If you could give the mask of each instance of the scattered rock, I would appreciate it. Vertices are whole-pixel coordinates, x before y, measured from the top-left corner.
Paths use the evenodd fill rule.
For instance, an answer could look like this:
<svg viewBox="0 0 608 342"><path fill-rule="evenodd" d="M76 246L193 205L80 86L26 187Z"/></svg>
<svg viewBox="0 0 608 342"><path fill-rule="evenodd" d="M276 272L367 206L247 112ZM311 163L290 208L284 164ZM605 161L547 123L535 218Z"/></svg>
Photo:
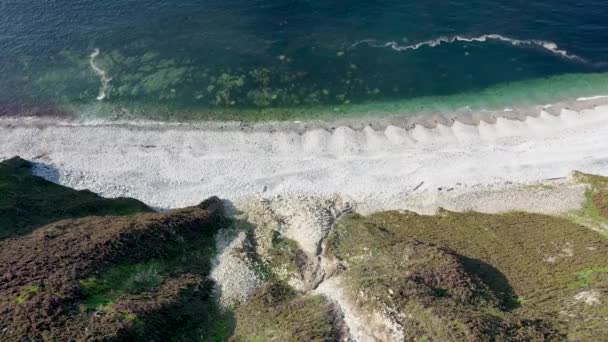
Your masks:
<svg viewBox="0 0 608 342"><path fill-rule="evenodd" d="M599 292L595 290L589 290L587 291L582 291L576 294L574 298L576 301L583 302L588 305L596 305L601 304L600 297L601 297Z"/></svg>

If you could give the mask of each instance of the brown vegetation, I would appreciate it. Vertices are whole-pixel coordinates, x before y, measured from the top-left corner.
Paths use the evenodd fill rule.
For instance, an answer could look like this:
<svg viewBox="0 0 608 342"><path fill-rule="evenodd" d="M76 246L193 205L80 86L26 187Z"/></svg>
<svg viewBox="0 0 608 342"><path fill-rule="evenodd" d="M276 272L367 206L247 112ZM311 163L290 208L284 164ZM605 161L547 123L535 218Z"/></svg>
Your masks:
<svg viewBox="0 0 608 342"><path fill-rule="evenodd" d="M323 296L299 295L288 286L281 283L269 283L259 290L252 300L236 309L236 330L230 341L299 341L303 342L314 341L323 342L339 340L337 316L334 308Z"/></svg>
<svg viewBox="0 0 608 342"><path fill-rule="evenodd" d="M591 305L576 299L584 291L595 293L602 298L607 295L606 286L608 241L600 234L566 219L526 213L513 213L494 215L475 213L457 213L442 211L437 215L429 216L406 212L389 212L373 214L367 218L351 215L341 220L327 241L329 252L341 260L347 268L344 274L348 281L352 298L365 308L386 313L404 326L408 338L424 337L434 341L484 340L490 337L495 340L550 340L558 337L585 340L600 336L608 337L608 330L595 324L608 318L608 306L603 299Z"/></svg>
<svg viewBox="0 0 608 342"><path fill-rule="evenodd" d="M80 305L86 296L79 281L121 263L136 263L155 258L169 257L172 250L189 240L196 239L198 235L211 235L218 228L222 205L220 199L212 198L197 206L161 214L151 213L125 217L93 217L58 221L38 229L26 236L7 240L0 252L0 333L3 340L79 339L88 336L86 331L111 330L116 334L121 330L119 326L105 326L107 319L93 319L95 312L88 312ZM205 281L179 277L180 281L172 280L166 282L156 291L161 297L151 295L154 303L145 305L133 298L112 307L121 313L110 319L136 317L140 311L157 311L168 302L179 301L178 293L200 287ZM77 323L83 320L83 311L89 322L84 325ZM95 324L105 325L95 329ZM80 325L79 329L67 328ZM161 289L170 289L169 294Z"/></svg>

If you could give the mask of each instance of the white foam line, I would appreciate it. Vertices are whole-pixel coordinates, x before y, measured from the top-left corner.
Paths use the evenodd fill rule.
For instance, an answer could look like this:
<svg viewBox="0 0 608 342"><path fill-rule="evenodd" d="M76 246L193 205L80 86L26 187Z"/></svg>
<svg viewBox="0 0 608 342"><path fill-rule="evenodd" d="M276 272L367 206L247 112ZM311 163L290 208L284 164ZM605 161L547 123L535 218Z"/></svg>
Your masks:
<svg viewBox="0 0 608 342"><path fill-rule="evenodd" d="M100 101L104 100L107 96L107 91L109 87L109 84L112 78L108 77L106 71L99 67L95 62L96 57L100 55L100 51L97 47L92 54L91 53L89 62L92 69L100 78L101 85L100 89L99 94L96 99Z"/></svg>
<svg viewBox="0 0 608 342"><path fill-rule="evenodd" d="M450 44L456 42L485 42L489 40L494 40L508 43L514 46L524 46L524 45L540 47L552 53L571 60L575 60L580 62L587 63L587 60L579 56L570 53L565 50L559 48L557 44L549 41L539 40L524 40L516 39L496 34L486 34L476 37L470 38L458 35L442 37L417 43L412 45L402 45L394 41L384 42L374 39L367 39L359 41L350 46L351 49L361 44L366 44L375 47L391 48L397 51L419 50L422 47L435 47L445 43Z"/></svg>
<svg viewBox="0 0 608 342"><path fill-rule="evenodd" d="M581 97L576 99L576 101L588 101L600 99L608 98L608 95L597 95L599 96L585 97Z"/></svg>

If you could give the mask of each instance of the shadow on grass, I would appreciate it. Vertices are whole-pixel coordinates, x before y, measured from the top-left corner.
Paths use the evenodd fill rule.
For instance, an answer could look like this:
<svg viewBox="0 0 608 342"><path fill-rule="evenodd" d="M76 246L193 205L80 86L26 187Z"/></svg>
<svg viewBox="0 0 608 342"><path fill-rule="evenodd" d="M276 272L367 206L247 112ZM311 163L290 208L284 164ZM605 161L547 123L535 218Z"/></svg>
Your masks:
<svg viewBox="0 0 608 342"><path fill-rule="evenodd" d="M59 170L53 166L48 164L37 162L30 162L31 166L30 168L31 172L34 176L37 176L56 184L59 184L60 176Z"/></svg>
<svg viewBox="0 0 608 342"><path fill-rule="evenodd" d="M519 308L521 304L516 293L509 283L505 275L493 266L478 259L470 258L460 255L463 264L467 272L477 275L487 285L500 301L503 310L510 311Z"/></svg>
<svg viewBox="0 0 608 342"><path fill-rule="evenodd" d="M0 162L0 240L12 237L28 234L37 228L62 219L77 218L88 216L122 216L145 212L154 212L151 208L139 201L129 198L106 199L86 190L79 191L56 184L50 181L32 174L32 170L36 168L47 177L51 179L58 178L58 171L41 164L34 164L18 157L14 158Z"/></svg>
<svg viewBox="0 0 608 342"><path fill-rule="evenodd" d="M125 336L127 340L134 340L147 341L154 340L161 341L165 340L176 341L227 341L232 336L237 322L233 313L220 307L215 297L215 284L209 280L204 283L198 291L184 291L179 300L172 304L154 312L149 312L130 336Z"/></svg>
<svg viewBox="0 0 608 342"><path fill-rule="evenodd" d="M227 234L225 243L216 244L217 234L233 226L234 220L223 217L214 223L215 228L176 244L169 244L164 248L165 254L161 257L146 259L133 263L125 263L116 265L102 273L81 281L85 296L84 300L89 311L109 313L118 312L136 313L126 315L127 319L135 319L134 329L127 330L120 339L139 341L227 341L235 329L235 319L233 313L221 307L219 301L222 289L210 277L214 264L213 260L229 246L236 235ZM146 312L141 316L136 312Z"/></svg>

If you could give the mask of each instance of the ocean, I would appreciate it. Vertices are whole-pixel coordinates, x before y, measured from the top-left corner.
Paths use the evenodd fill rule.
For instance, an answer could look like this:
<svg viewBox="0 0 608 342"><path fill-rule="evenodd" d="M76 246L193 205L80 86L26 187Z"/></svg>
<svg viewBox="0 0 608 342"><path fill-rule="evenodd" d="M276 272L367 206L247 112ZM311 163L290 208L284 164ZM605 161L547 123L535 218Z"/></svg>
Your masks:
<svg viewBox="0 0 608 342"><path fill-rule="evenodd" d="M608 93L608 2L596 0L532 1L495 0L487 1L428 1L236 0L85 0L59 1L5 0L0 3L0 116L17 115L77 116L84 119L185 121L224 120L256 121L321 119L378 115L447 112L464 108L475 110L521 107Z"/></svg>

